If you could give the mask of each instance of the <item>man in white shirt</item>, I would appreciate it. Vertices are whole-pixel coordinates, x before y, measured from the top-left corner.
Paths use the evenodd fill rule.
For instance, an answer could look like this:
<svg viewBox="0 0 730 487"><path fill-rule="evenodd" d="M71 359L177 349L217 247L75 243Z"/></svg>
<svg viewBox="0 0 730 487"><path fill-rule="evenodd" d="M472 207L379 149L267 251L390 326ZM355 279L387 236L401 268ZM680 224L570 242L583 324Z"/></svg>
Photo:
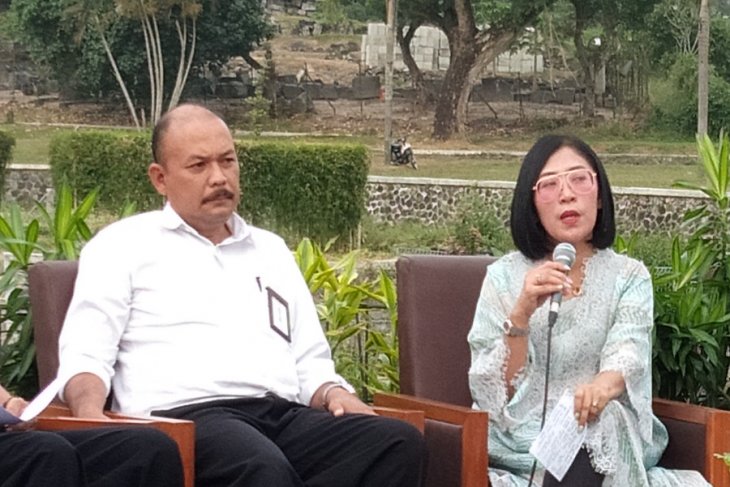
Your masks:
<svg viewBox="0 0 730 487"><path fill-rule="evenodd" d="M115 408L126 413L151 413L192 420L196 423L196 485L268 486L418 486L425 446L419 432L406 423L377 416L352 393L352 389L336 372L309 292L289 250L278 236L246 224L235 212L240 198L238 163L230 130L220 118L203 107L185 104L167 113L156 125L152 140L154 161L147 171L154 187L168 200L164 209L127 218L102 230L82 251L75 291L61 335L59 377L70 377L62 393L76 417L102 417L104 401L113 385Z"/></svg>

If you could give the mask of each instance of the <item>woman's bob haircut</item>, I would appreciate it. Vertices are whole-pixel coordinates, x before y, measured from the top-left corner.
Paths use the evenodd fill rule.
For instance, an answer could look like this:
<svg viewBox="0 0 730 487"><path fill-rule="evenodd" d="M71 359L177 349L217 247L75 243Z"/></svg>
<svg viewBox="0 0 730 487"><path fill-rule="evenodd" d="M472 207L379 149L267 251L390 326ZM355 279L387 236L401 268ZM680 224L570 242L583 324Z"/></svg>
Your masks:
<svg viewBox="0 0 730 487"><path fill-rule="evenodd" d="M615 237L615 224L613 196L604 167L595 152L584 142L576 137L567 135L547 135L540 138L527 153L522 163L512 201L510 223L512 239L518 250L529 259L537 260L549 256L557 243L548 235L539 218L534 202L534 193L533 188L549 158L561 147L570 147L583 157L597 174L599 205L596 222L592 234L591 243L595 248L604 249L612 245Z"/></svg>

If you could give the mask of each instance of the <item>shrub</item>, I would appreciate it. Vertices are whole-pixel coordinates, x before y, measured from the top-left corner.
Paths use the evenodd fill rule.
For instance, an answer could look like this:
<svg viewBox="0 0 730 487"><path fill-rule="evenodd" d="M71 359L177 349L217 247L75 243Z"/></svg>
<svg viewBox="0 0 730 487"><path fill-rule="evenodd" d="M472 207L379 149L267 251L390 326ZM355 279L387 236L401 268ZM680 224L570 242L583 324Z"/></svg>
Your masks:
<svg viewBox="0 0 730 487"><path fill-rule="evenodd" d="M678 56L665 79L654 83L652 89L652 113L649 121L652 126L659 129L689 135L695 134L697 125L697 62L693 55ZM708 125L708 132L718 132L722 129L730 126L730 83L718 76L713 70L710 75L709 86Z"/></svg>
<svg viewBox="0 0 730 487"><path fill-rule="evenodd" d="M264 224L283 233L311 237L321 244L333 237L347 237L355 231L364 213L366 195L365 190L369 162L367 150L363 145L342 145L275 143L239 144L238 154L242 169L242 212L255 224Z"/></svg>
<svg viewBox="0 0 730 487"><path fill-rule="evenodd" d="M500 256L514 247L508 228L495 214L494 210L490 208L483 196L476 193L470 193L459 205L453 226L452 238L447 242L447 247L450 253L459 254L487 254L495 256Z"/></svg>
<svg viewBox="0 0 730 487"><path fill-rule="evenodd" d="M50 259L76 259L82 244L92 236L86 220L95 202L97 191L91 191L76 208L73 204L71 190L65 185L59 190L54 213L50 215L41 204L36 204L42 216L40 220L32 219L26 224L17 205L11 205L5 215L0 217L0 251L9 253L10 259L0 279L0 292L5 298L0 307L0 321L4 325L0 332L0 383L16 394L26 397L33 397L37 391L37 382L35 368L35 349L29 311L29 301L26 282L27 269L37 258ZM52 247L45 246L38 240L42 229L50 235Z"/></svg>
<svg viewBox="0 0 730 487"><path fill-rule="evenodd" d="M700 190L708 196L708 203L686 213L685 220L694 229L686 240L676 236L672 244L670 271L654 276L655 312L653 378L655 392L662 397L722 408L730 408L730 396L728 392L728 374L730 370L730 263L730 202L728 198L730 162L728 158L730 151L730 139L721 133L719 145L715 147L707 136L698 139L699 150L707 182L704 187L680 182L679 187Z"/></svg>
<svg viewBox="0 0 730 487"><path fill-rule="evenodd" d="M134 202L139 210L145 210L160 207L162 200L151 185L147 176L147 167L151 159L149 146L150 138L149 133L107 132L64 133L56 136L52 139L50 147L50 162L53 181L56 188L66 183L79 194L85 194L96 188L99 188L98 207L115 212L129 201Z"/></svg>
<svg viewBox="0 0 730 487"><path fill-rule="evenodd" d="M340 237L346 240L358 226L365 208L365 188L369 162L367 149L361 145L339 145L280 143L236 144L241 168L242 199L239 211L253 223L268 227L299 239L306 236L323 243L333 237ZM160 207L163 201L149 182L146 170L150 160L149 133L84 132L56 136L51 143L50 156L54 186L67 183L82 194L99 187L98 207L115 212L130 201L141 211Z"/></svg>
<svg viewBox="0 0 730 487"><path fill-rule="evenodd" d="M295 257L310 290L315 297L318 315L331 348L337 371L354 386L363 401L370 401L374 392L398 392L399 386L397 333L396 292L394 282L382 269L375 280L359 276L357 265L357 251L350 252L333 264L327 260L322 249L305 238L296 249ZM384 331L375 325L377 313L388 318L388 325Z"/></svg>

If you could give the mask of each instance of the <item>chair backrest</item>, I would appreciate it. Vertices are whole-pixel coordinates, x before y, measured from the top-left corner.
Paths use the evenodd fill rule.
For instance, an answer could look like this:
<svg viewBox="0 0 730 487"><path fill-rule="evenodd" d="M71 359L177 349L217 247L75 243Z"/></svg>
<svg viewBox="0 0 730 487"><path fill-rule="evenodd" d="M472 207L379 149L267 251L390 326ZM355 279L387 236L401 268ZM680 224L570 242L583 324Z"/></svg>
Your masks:
<svg viewBox="0 0 730 487"><path fill-rule="evenodd" d="M404 255L396 263L398 300L398 328L400 359L400 385L402 393L468 407L472 404L468 381L470 358L467 335L471 327L480 290L488 265L494 261L494 256L480 256Z"/></svg>
<svg viewBox="0 0 730 487"><path fill-rule="evenodd" d="M31 311L31 319L33 326L40 388L45 388L56 376L59 364L58 351L58 340L68 307L72 297L78 268L78 261L42 261L31 266L28 273L29 294Z"/></svg>

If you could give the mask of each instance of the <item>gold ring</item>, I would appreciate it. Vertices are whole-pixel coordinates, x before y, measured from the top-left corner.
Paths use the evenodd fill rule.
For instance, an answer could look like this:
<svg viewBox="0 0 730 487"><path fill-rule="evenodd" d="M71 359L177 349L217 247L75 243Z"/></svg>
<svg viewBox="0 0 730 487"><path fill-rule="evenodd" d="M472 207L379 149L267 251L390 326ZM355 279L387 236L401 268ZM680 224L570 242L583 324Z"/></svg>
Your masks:
<svg viewBox="0 0 730 487"><path fill-rule="evenodd" d="M593 408L597 408L598 406L598 400L594 400L591 405Z"/></svg>

